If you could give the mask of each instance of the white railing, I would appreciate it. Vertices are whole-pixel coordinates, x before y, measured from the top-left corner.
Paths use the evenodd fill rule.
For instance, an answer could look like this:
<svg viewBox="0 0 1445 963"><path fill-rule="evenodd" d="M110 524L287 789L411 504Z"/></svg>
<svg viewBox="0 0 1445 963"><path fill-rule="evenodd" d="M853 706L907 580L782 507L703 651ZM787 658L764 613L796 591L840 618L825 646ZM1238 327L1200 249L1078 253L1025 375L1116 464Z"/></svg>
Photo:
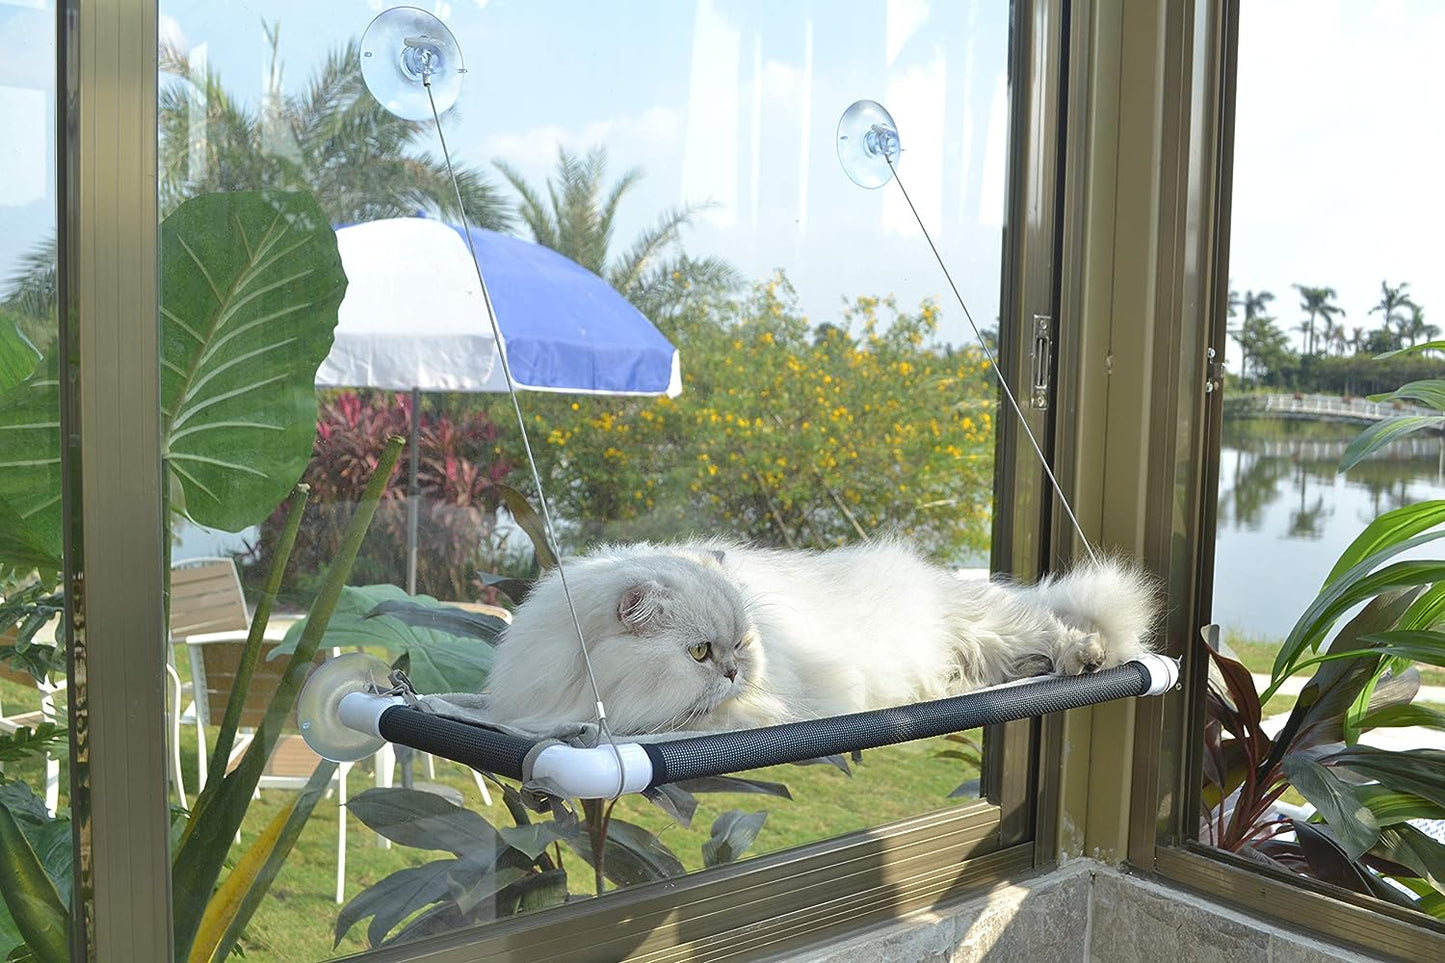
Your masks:
<svg viewBox="0 0 1445 963"><path fill-rule="evenodd" d="M1403 415L1440 416L1440 412L1418 406L1393 402L1374 402L1361 398L1343 398L1325 395L1305 395L1271 394L1244 397L1240 400L1253 412L1368 421L1379 421Z"/></svg>

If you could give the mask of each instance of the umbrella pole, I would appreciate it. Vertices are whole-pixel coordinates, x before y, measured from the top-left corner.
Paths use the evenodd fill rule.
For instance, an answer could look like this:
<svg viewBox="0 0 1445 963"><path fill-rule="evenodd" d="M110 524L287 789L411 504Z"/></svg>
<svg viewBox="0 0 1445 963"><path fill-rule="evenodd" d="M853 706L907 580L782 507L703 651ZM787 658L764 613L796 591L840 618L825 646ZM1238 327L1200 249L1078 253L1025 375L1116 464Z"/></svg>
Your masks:
<svg viewBox="0 0 1445 963"><path fill-rule="evenodd" d="M409 452L409 476L407 506L408 514L407 559L407 592L411 595L416 595L419 491L419 424L420 390L417 386L411 389L411 408Z"/></svg>

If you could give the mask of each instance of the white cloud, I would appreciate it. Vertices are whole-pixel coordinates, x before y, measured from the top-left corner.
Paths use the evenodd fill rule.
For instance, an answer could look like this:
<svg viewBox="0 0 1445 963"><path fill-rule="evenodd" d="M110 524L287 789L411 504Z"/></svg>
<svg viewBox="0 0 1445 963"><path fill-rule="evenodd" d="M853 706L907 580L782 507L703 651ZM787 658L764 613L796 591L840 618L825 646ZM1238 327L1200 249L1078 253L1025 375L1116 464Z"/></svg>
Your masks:
<svg viewBox="0 0 1445 963"><path fill-rule="evenodd" d="M1235 288L1274 291L1276 314L1286 329L1298 318L1293 283L1335 286L1347 327L1378 327L1378 316L1368 315L1383 279L1408 282L1416 299L1436 316L1445 293L1438 270L1439 224L1445 217L1445 194L1438 175L1438 158L1445 153L1445 131L1435 120L1445 89L1437 54L1445 40L1445 8L1430 2L1391 3L1381 7L1308 0L1260 1L1246 6L1241 19L1230 272Z"/></svg>
<svg viewBox="0 0 1445 963"><path fill-rule="evenodd" d="M637 160L626 160L626 166L644 161L647 156L675 154L680 144L681 121L675 111L657 106L636 117L600 120L572 130L556 125L544 125L523 132L495 134L483 140L479 152L486 159L500 159L523 172L552 172L559 147L575 152L584 151L598 144L607 145L612 159L610 166L622 170L621 161L640 155Z"/></svg>

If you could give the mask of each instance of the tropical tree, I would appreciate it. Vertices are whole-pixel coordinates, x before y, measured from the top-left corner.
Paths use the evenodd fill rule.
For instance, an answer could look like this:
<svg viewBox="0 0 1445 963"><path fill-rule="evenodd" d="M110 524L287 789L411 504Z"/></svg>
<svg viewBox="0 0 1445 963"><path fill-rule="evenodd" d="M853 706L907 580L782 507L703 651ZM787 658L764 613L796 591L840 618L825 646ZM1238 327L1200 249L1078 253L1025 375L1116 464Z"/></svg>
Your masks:
<svg viewBox="0 0 1445 963"><path fill-rule="evenodd" d="M1316 354L1316 328L1320 319L1332 324L1334 318L1345 314L1344 310L1332 302L1338 296L1336 290L1330 287L1313 287L1296 284L1292 286L1301 294L1300 309L1306 313L1306 319L1300 323L1300 329L1304 337L1303 352L1305 356Z"/></svg>
<svg viewBox="0 0 1445 963"><path fill-rule="evenodd" d="M890 300L863 296L825 326L808 323L786 278L777 274L742 300L714 298L661 325L686 358L683 393L676 399L553 396L527 399L540 465L557 513L571 521L567 548L599 541L673 537L688 532L725 532L766 546L824 548L879 533L897 532L939 560L951 561L986 548L992 513L992 478L996 382L978 345L955 348L936 342L938 306L926 302L913 312L902 311Z"/></svg>
<svg viewBox="0 0 1445 963"><path fill-rule="evenodd" d="M1399 347L1403 342L1408 321L1404 312L1414 304L1407 292L1409 284L1404 282L1392 287L1387 281L1381 280L1381 297L1375 306L1370 309L1369 313L1382 313L1382 328L1392 335L1392 347Z"/></svg>
<svg viewBox="0 0 1445 963"><path fill-rule="evenodd" d="M1242 354L1241 363L1241 375L1247 374L1250 360L1250 339L1246 332L1251 321L1264 316L1268 303L1274 299L1274 295L1267 290L1255 291L1247 290L1242 297L1235 291L1230 291L1229 312L1231 318L1241 309L1244 316L1243 324L1229 333L1240 345Z"/></svg>
<svg viewBox="0 0 1445 963"><path fill-rule="evenodd" d="M638 167L627 170L609 186L604 186L608 153L598 145L582 157L559 146L555 176L547 179L544 191L538 191L514 168L500 159L494 164L521 197L517 212L537 243L553 249L600 276L652 318L673 314L703 292L734 288L741 277L729 263L716 257L694 258L680 251L680 234L708 204L690 204L664 210L654 225L640 233L625 252L618 253L613 250L615 219L622 200L644 175Z"/></svg>
<svg viewBox="0 0 1445 963"><path fill-rule="evenodd" d="M1425 322L1423 309L1417 304L1411 302L1408 306L1409 314L1401 326L1402 334L1407 337L1411 346L1434 339L1440 332L1439 327Z"/></svg>
<svg viewBox="0 0 1445 963"><path fill-rule="evenodd" d="M1239 337L1242 351L1249 365L1241 374L1247 376L1252 373L1257 380L1275 380L1293 361L1286 334L1277 327L1273 318L1265 316L1256 316L1244 322Z"/></svg>
<svg viewBox="0 0 1445 963"><path fill-rule="evenodd" d="M300 94L286 95L282 83L284 67L276 51L280 29L270 25L271 65L259 107L250 105L228 92L216 71L196 68L185 51L163 42L158 63L164 76L158 103L158 175L162 213L194 194L266 187L309 191L334 224L412 215L422 210L450 219L460 214L445 161L430 151L436 141L430 122L404 120L384 108L367 91L361 76L359 43L354 40L331 51ZM507 205L499 189L475 168L454 164L467 214L473 224L500 230L511 225Z"/></svg>
<svg viewBox="0 0 1445 963"><path fill-rule="evenodd" d="M282 85L284 66L277 55L278 27L266 27L272 49L270 66L259 106L228 90L218 72L192 62L187 52L165 41L159 51L157 191L162 218L188 198L207 193L262 189L302 191L312 194L332 225L424 212L445 218L458 218L459 207L444 160L426 150L434 138L429 124L395 117L368 94L361 77L359 45L355 40L332 51L302 91L288 96ZM27 254L1 303L30 317L48 318L55 309L55 241L52 236ZM504 230L513 224L502 191L480 171L462 164L453 164L467 215L474 225Z"/></svg>

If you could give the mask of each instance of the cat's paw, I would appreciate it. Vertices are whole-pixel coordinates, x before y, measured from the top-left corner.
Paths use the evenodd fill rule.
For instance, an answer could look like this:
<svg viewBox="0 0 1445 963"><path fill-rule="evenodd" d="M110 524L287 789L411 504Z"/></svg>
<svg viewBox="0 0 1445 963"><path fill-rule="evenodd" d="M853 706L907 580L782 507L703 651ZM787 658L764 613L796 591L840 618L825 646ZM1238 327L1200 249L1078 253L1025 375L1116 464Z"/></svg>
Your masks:
<svg viewBox="0 0 1445 963"><path fill-rule="evenodd" d="M1056 671L1062 675L1077 675L1096 672L1104 666L1107 655L1102 636L1097 633L1080 634L1061 646L1054 660Z"/></svg>

